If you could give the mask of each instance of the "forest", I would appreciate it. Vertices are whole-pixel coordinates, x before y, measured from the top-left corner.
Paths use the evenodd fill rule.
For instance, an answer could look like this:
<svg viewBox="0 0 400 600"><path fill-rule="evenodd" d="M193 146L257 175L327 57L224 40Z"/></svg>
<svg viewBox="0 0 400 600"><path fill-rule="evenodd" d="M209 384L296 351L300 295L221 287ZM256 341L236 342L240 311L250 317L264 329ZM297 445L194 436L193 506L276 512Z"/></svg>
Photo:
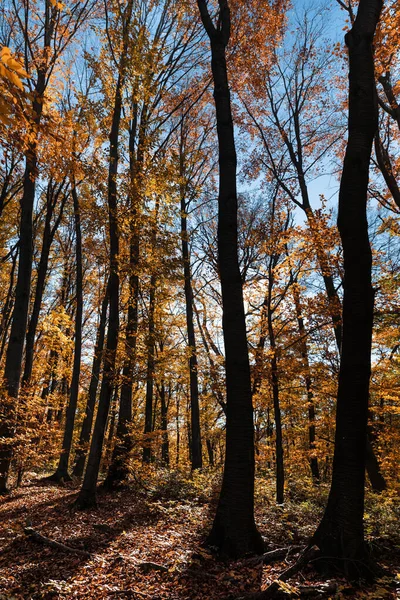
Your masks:
<svg viewBox="0 0 400 600"><path fill-rule="evenodd" d="M382 600L400 598L400 477L398 466L400 435L400 67L400 2L394 0L0 0L0 479L0 600L73 599L231 600L376 598Z"/></svg>

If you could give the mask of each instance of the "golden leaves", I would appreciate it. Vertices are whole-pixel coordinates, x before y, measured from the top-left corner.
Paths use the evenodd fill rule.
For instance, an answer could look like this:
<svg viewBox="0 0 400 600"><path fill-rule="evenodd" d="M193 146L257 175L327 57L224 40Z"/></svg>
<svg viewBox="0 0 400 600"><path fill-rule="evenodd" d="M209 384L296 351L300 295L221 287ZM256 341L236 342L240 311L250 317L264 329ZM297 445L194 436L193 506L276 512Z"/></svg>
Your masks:
<svg viewBox="0 0 400 600"><path fill-rule="evenodd" d="M0 94L0 121L6 124L10 124L11 120L10 118L13 111L14 107L18 102L18 89L24 92L24 86L21 79L29 77L28 73L24 70L22 64L12 55L11 50L4 45L0 51L0 76L2 87Z"/></svg>

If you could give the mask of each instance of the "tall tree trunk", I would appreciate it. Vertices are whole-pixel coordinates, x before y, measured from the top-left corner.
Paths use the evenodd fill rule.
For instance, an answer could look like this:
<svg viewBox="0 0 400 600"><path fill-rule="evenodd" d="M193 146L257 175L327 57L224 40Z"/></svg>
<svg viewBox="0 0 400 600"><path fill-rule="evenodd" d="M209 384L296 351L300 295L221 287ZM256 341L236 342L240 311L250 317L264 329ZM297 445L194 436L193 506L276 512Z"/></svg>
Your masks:
<svg viewBox="0 0 400 600"><path fill-rule="evenodd" d="M72 182L72 196L73 200L76 244L76 304L75 327L74 355L72 376L69 399L66 414L66 419L61 454L56 472L49 479L56 482L72 480L68 472L69 459L71 451L76 411L78 399L81 364L82 342L83 295L83 280L82 247L81 221L79 200L74 179Z"/></svg>
<svg viewBox="0 0 400 600"><path fill-rule="evenodd" d="M391 194L394 201L398 208L400 208L400 190L398 186L397 180L394 174L389 154L384 146L380 136L379 131L376 132L375 139L375 152L378 165L385 180L387 187Z"/></svg>
<svg viewBox="0 0 400 600"><path fill-rule="evenodd" d="M314 536L314 541L320 548L323 556L329 557L336 569L350 576L358 577L370 574L370 565L364 540L363 522L365 469L365 448L367 437L369 386L371 367L371 347L373 320L373 291L371 283L371 272L372 258L368 235L368 225L366 213L369 166L373 141L378 125L378 111L374 72L374 64L372 44L382 5L381 0L361 0L355 22L351 30L346 36L350 62L349 83L349 135L340 188L338 225L343 244L344 264L343 336L337 404L335 446L331 489L325 514Z"/></svg>
<svg viewBox="0 0 400 600"><path fill-rule="evenodd" d="M162 437L161 458L163 466L168 467L170 463L169 450L168 422L168 406L166 398L166 392L165 383L163 380L159 391L160 397L161 423Z"/></svg>
<svg viewBox="0 0 400 600"><path fill-rule="evenodd" d="M14 297L14 281L18 255L18 248L11 256L12 263L10 271L9 280L9 285L5 302L1 313L0 330L1 347L0 350L0 362L2 362L9 327L11 314L12 313Z"/></svg>
<svg viewBox="0 0 400 600"><path fill-rule="evenodd" d="M146 388L145 411L144 443L143 450L143 462L150 463L152 459L152 449L151 438L153 418L153 403L155 360L155 325L154 321L155 305L156 284L157 280L156 275L152 273L150 281L148 319L147 361Z"/></svg>
<svg viewBox="0 0 400 600"><path fill-rule="evenodd" d="M316 437L315 428L315 410L314 395L312 389L312 383L311 372L308 355L308 350L306 338L306 334L302 312L299 289L291 272L291 284L299 332L300 340L300 351L305 371L305 381L307 396L308 412L309 449L311 454L310 461L310 467L314 483L319 483L320 479L318 460L313 454L315 450L315 441Z"/></svg>
<svg viewBox="0 0 400 600"><path fill-rule="evenodd" d="M191 416L191 445L192 469L198 469L202 468L202 451L200 421L197 356L195 332L194 328L193 297L188 234L187 227L187 208L183 186L181 186L181 232L182 252L184 272L184 286L186 310L186 319L189 355L190 396ZM181 152L181 178L183 175L182 149Z"/></svg>
<svg viewBox="0 0 400 600"><path fill-rule="evenodd" d="M176 455L175 462L177 468L179 466L180 458L180 427L179 423L180 415L180 400L179 395L177 395L176 406L176 417L175 421L176 427Z"/></svg>
<svg viewBox="0 0 400 600"><path fill-rule="evenodd" d="M78 445L76 453L76 461L73 471L73 475L77 477L82 477L86 460L87 449L90 439L94 414L98 386L103 355L109 298L108 287L107 288L102 303L101 310L94 351L91 376L88 393L88 398L85 412L85 416L83 421Z"/></svg>
<svg viewBox="0 0 400 600"><path fill-rule="evenodd" d="M37 172L37 138L30 142L26 155L25 170L23 180L23 194L21 200L21 205L19 251L19 260L14 305L10 335L6 355L0 414L0 439L3 438L4 442L0 444L0 494L7 493L7 482L12 453L12 439L14 435L16 412L21 376L24 344L27 325L30 295L33 252L33 217ZM39 69L32 106L34 118L34 127L38 126L40 122L43 108L42 98L46 87L46 72ZM46 32L44 43L49 37Z"/></svg>
<svg viewBox="0 0 400 600"><path fill-rule="evenodd" d="M132 420L133 376L136 359L136 351L138 323L139 275L140 241L140 207L142 199L142 184L144 160L144 147L147 130L147 109L145 105L142 109L139 131L138 149L135 156L135 144L137 124L137 107L135 103L134 107L129 139L130 171L130 190L128 194L128 199L130 207L130 230L129 291L128 310L125 343L125 357L122 374L122 381L117 429L117 437L104 487L111 489L120 484L127 479L129 472L129 455L132 448L132 438L130 429Z"/></svg>
<svg viewBox="0 0 400 600"><path fill-rule="evenodd" d="M227 0L219 0L219 14L217 28L213 23L204 0L197 0L203 24L211 41L211 62L214 85L219 151L219 184L218 249L223 311L223 328L226 362L227 408L225 466L221 491L213 526L208 538L208 543L219 548L222 553L232 557L238 557L250 552L262 552L263 542L254 521L254 479L255 473L253 413L250 372L241 276L238 259L238 239L236 169L237 162L225 50L230 38L230 13Z"/></svg>
<svg viewBox="0 0 400 600"><path fill-rule="evenodd" d="M282 424L280 404L279 385L279 378L277 356L277 352L271 310L269 305L267 314L268 326L268 335L272 354L270 362L271 370L271 379L273 400L275 424L275 439L276 461L276 498L277 504L283 504L284 500L284 456L283 447Z"/></svg>
<svg viewBox="0 0 400 600"><path fill-rule="evenodd" d="M49 181L47 191L47 201L46 214L43 234L41 254L37 274L34 303L26 337L25 360L24 372L22 378L22 384L25 385L29 383L32 373L34 353L34 346L36 333L48 269L48 264L51 245L62 217L63 212L67 197L66 193L61 202L60 208L55 223L52 228L51 222L59 195L62 193L64 182L56 190L53 183Z"/></svg>
<svg viewBox="0 0 400 600"><path fill-rule="evenodd" d="M96 505L96 489L101 459L108 413L115 383L115 374L116 357L119 333L119 238L117 188L119 138L122 109L122 96L125 83L129 37L129 28L131 20L133 7L133 0L129 0L126 12L122 35L123 41L114 104L111 129L109 137L108 207L109 221L110 255L110 272L108 284L109 302L109 319L106 348L104 355L103 375L98 408L87 465L82 487L76 501L77 507L84 508Z"/></svg>

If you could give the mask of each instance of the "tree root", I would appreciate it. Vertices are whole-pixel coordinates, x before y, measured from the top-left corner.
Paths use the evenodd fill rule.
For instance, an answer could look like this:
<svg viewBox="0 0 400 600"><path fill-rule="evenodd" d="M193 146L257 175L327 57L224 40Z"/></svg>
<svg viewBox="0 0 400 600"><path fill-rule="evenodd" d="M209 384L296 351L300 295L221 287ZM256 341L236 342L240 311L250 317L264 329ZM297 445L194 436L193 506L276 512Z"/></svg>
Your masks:
<svg viewBox="0 0 400 600"><path fill-rule="evenodd" d="M29 526L24 528L24 533L30 538L37 542L55 549L65 552L77 554L84 557L89 558L91 556L89 552L71 547L59 542L53 540L44 536Z"/></svg>
<svg viewBox="0 0 400 600"><path fill-rule="evenodd" d="M281 584L285 582L299 572L305 566L320 555L320 550L315 546L307 546L294 564L283 571L276 580L267 587L266 590L253 594L246 595L236 599L237 600L268 600L280 597L285 596L285 592L282 588ZM289 597L287 593L285 597ZM272 551L277 553L279 551Z"/></svg>

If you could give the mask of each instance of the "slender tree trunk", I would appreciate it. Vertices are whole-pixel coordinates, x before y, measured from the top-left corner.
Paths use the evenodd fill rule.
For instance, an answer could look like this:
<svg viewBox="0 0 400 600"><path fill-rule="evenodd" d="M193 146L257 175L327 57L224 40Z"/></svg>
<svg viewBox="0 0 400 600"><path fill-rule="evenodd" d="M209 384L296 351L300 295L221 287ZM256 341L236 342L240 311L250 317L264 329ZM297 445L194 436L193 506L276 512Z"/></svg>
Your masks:
<svg viewBox="0 0 400 600"><path fill-rule="evenodd" d="M274 411L275 425L275 439L276 461L276 498L277 504L283 504L284 500L284 458L283 445L282 424L280 403L279 384L279 378L276 343L275 334L273 324L273 313L271 305L272 292L274 283L273 274L273 268L274 257L271 256L269 266L269 280L268 293L266 305L268 334L271 353L272 355L270 360L271 372L271 380Z"/></svg>
<svg viewBox="0 0 400 600"><path fill-rule="evenodd" d="M138 323L139 275L140 240L140 210L144 156L144 146L147 129L147 108L143 106L141 119L137 154L135 157L135 146L137 114L137 107L135 104L129 139L131 188L128 197L130 201L130 251L129 296L125 343L125 357L122 374L122 381L117 429L117 437L108 473L103 487L111 489L119 485L126 480L129 474L129 455L132 448L132 438L130 429L132 421L133 376L136 359L136 350Z"/></svg>
<svg viewBox="0 0 400 600"><path fill-rule="evenodd" d="M6 298L2 312L0 326L0 336L1 340L0 357L0 363L3 357L5 345L7 338L8 330L10 322L10 317L12 312L14 297L14 284L15 272L17 263L18 251L16 251L12 256L12 263L9 278L9 285Z"/></svg>
<svg viewBox="0 0 400 600"><path fill-rule="evenodd" d="M61 453L58 466L54 474L48 479L59 482L72 480L68 472L69 459L71 451L77 404L78 400L81 363L82 341L83 296L83 280L82 247L81 220L79 200L76 188L75 181L72 181L72 194L74 210L75 231L76 239L76 305L74 355L72 377L68 406L67 406L65 427Z"/></svg>
<svg viewBox="0 0 400 600"><path fill-rule="evenodd" d="M22 384L25 385L30 381L32 373L34 353L34 346L37 327L39 319L48 268L50 250L56 231L61 220L67 196L65 193L56 221L52 228L51 223L58 197L62 191L64 183L60 185L58 190L55 190L52 182L49 182L47 192L47 205L43 236L40 260L37 273L37 278L34 303L26 337L25 360L24 372L22 378Z"/></svg>
<svg viewBox="0 0 400 600"><path fill-rule="evenodd" d="M320 477L318 461L317 457L311 455L315 450L315 441L316 437L315 428L315 410L314 395L312 389L312 383L311 372L308 355L308 349L306 339L306 333L302 313L299 289L291 273L292 288L300 339L300 350L305 372L305 382L307 395L308 409L308 421L309 443L309 449L311 454L310 461L310 467L314 483L319 483Z"/></svg>
<svg viewBox="0 0 400 600"><path fill-rule="evenodd" d="M278 367L276 355L276 350L273 331L269 330L270 343L270 347L273 354L270 362L271 366L271 377L275 425L275 438L276 460L276 498L277 504L283 504L284 500L284 457L283 446L282 425L279 392L279 382Z"/></svg>
<svg viewBox="0 0 400 600"><path fill-rule="evenodd" d="M206 323L206 316L204 313L204 320L202 325L199 314L196 308L196 304L193 304L194 311L196 315L196 318L204 348L206 352L210 366L210 370L211 388L215 397L217 401L221 407L226 416L226 404L223 392L222 391L219 379L217 365L216 365L212 356L207 338Z"/></svg>
<svg viewBox="0 0 400 600"><path fill-rule="evenodd" d="M145 406L145 425L144 432L145 440L143 448L143 462L150 463L152 459L152 448L151 439L153 416L153 403L155 360L155 325L154 321L155 305L156 283L157 279L155 274L152 274L150 281L150 291L148 317L148 330L147 353L146 395Z"/></svg>
<svg viewBox="0 0 400 600"><path fill-rule="evenodd" d="M211 42L212 69L216 110L219 151L219 187L218 248L223 310L223 328L226 362L227 408L225 466L221 491L213 526L208 538L208 543L219 548L222 553L232 557L237 557L252 552L263 552L263 542L254 521L254 478L255 474L253 413L250 372L241 276L238 257L236 166L237 162L225 50L230 36L230 14L227 0L219 0L220 11L217 28L213 23L204 0L197 0L202 20Z"/></svg>
<svg viewBox="0 0 400 600"><path fill-rule="evenodd" d="M210 439L208 437L206 440L207 449L209 464L210 467L214 467L215 462L214 455L214 447Z"/></svg>
<svg viewBox="0 0 400 600"><path fill-rule="evenodd" d="M371 347L373 320L373 291L371 283L371 270L372 258L368 235L368 225L366 213L369 166L373 141L378 125L378 110L375 84L372 42L382 5L381 0L360 0L356 21L346 37L350 64L349 85L349 135L340 188L338 225L343 244L345 277L344 276L343 336L337 405L336 430L332 482L327 508L313 540L320 548L323 556L329 557L336 569L354 577L371 575L363 528L365 465L365 448L367 437L369 382L371 369Z"/></svg>
<svg viewBox="0 0 400 600"><path fill-rule="evenodd" d="M104 355L103 375L98 408L87 465L82 487L75 504L80 508L86 508L97 504L96 495L96 489L103 447L105 431L109 409L115 383L115 374L116 356L119 333L119 236L117 190L119 135L122 110L122 97L125 80L127 55L129 39L129 27L132 14L133 0L130 0L126 9L127 13L123 34L123 46L121 54L120 65L115 95L111 129L109 139L108 207L109 220L110 254L110 272L108 284L109 304L109 319L106 348Z"/></svg>
<svg viewBox="0 0 400 600"><path fill-rule="evenodd" d="M190 261L189 244L187 226L187 208L183 189L181 189L181 230L182 252L184 271L184 285L186 309L186 319L189 353L190 396L191 416L191 443L192 469L198 469L202 468L202 452L200 422L199 400L197 355L194 325L193 302L193 294Z"/></svg>
<svg viewBox="0 0 400 600"><path fill-rule="evenodd" d="M168 407L167 403L166 396L165 382L162 380L160 390L160 399L161 421L162 438L161 457L163 466L168 467L170 463L169 450L168 422Z"/></svg>
<svg viewBox="0 0 400 600"><path fill-rule="evenodd" d="M176 408L176 417L175 421L176 425L176 458L175 463L177 468L179 466L180 458L180 427L179 423L180 415L180 400L178 395L177 399Z"/></svg>
<svg viewBox="0 0 400 600"><path fill-rule="evenodd" d="M103 355L109 297L107 287L102 303L100 316L96 339L92 366L92 370L88 393L88 398L85 412L85 416L83 421L78 445L76 453L76 461L73 471L73 475L77 477L82 477L86 460L87 451L91 433L98 386Z"/></svg>
<svg viewBox="0 0 400 600"><path fill-rule="evenodd" d="M26 156L25 170L23 181L23 194L21 200L19 259L14 305L10 336L6 353L3 388L1 392L0 427L0 439L3 438L3 442L0 446L0 494L7 493L7 482L12 453L12 440L15 430L16 407L18 399L22 366L24 344L26 333L30 297L33 251L33 217L37 172L37 138L29 144ZM32 104L35 126L39 125L41 119L43 103L42 99L46 86L46 73L40 69L35 90L35 98Z"/></svg>
<svg viewBox="0 0 400 600"><path fill-rule="evenodd" d="M385 180L387 186L397 207L400 208L400 190L396 178L394 174L389 155L382 142L379 132L378 130L375 136L375 152L378 165Z"/></svg>

